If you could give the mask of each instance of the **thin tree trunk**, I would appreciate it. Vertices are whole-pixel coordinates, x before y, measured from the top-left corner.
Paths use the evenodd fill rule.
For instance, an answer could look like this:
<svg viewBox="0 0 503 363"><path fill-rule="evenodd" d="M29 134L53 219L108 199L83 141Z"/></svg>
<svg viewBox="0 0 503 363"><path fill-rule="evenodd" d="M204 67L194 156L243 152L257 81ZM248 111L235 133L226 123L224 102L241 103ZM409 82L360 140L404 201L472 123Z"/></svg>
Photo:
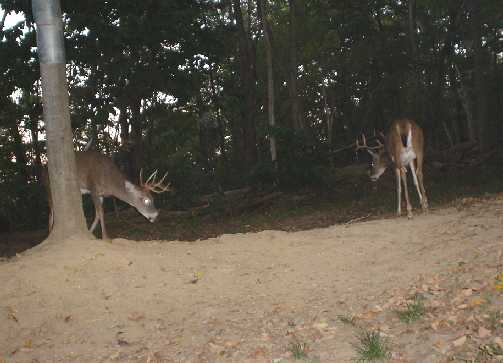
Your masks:
<svg viewBox="0 0 503 363"><path fill-rule="evenodd" d="M416 4L416 0L408 0L408 27L410 51L410 56L412 67L412 77L413 79L411 88L411 100L410 104L411 106L409 112L413 117L417 117L417 99L418 95L419 79L417 57L416 27L416 18L415 14Z"/></svg>
<svg viewBox="0 0 503 363"><path fill-rule="evenodd" d="M8 12L6 11L4 11L2 18L0 22L0 33L4 31L3 30L6 18L8 14Z"/></svg>
<svg viewBox="0 0 503 363"><path fill-rule="evenodd" d="M242 129L245 165L249 168L256 164L257 160L256 129L255 123L256 109L256 84L255 61L255 50L245 26L242 12L240 4L240 0L233 0L235 17L238 29L239 43L240 75L240 79L245 98L241 114L242 118Z"/></svg>
<svg viewBox="0 0 503 363"><path fill-rule="evenodd" d="M472 108L467 90L461 73L457 65L456 64L455 68L457 75L459 79L459 86L458 91L462 105L466 115L468 140L473 142L477 140L475 129L475 123Z"/></svg>
<svg viewBox="0 0 503 363"><path fill-rule="evenodd" d="M142 135L143 127L141 120L141 99L135 99L131 107L132 119L132 156L132 171L134 175L135 180L139 181L139 175L140 171L143 166L143 139Z"/></svg>
<svg viewBox="0 0 503 363"><path fill-rule="evenodd" d="M474 86L476 111L478 138L480 150L483 151L488 147L486 131L487 131L487 101L484 77L485 65L482 44L482 26L480 5L479 5L478 1L471 1L471 12L472 33L473 41L474 63Z"/></svg>
<svg viewBox="0 0 503 363"><path fill-rule="evenodd" d="M215 84L213 75L213 71L214 70L210 69L209 74L210 87L213 105L216 107L217 116L219 141L220 151L222 156L225 161L227 158L225 146L225 130L220 104L217 97L215 90Z"/></svg>
<svg viewBox="0 0 503 363"><path fill-rule="evenodd" d="M31 114L30 126L30 130L32 142L32 147L35 158L34 161L34 168L33 173L37 181L40 181L41 171L42 166L41 157L41 153L38 136L39 126L38 118L32 115Z"/></svg>
<svg viewBox="0 0 503 363"><path fill-rule="evenodd" d="M25 146L24 146L17 121L14 120L13 124L9 129L10 136L11 136L14 142L13 148L15 157L16 158L16 162L21 180L25 185L28 184L29 179L29 175L27 169L27 162Z"/></svg>
<svg viewBox="0 0 503 363"><path fill-rule="evenodd" d="M257 8L261 19L266 47L267 78L267 90L268 112L268 122L272 132L269 133L271 160L274 166L277 167L277 152L276 139L274 135L275 119L275 113L274 106L275 102L274 87L273 58L272 35L272 31L266 15L266 4L264 0L257 0Z"/></svg>
<svg viewBox="0 0 503 363"><path fill-rule="evenodd" d="M288 87L290 100L291 122L294 130L299 130L304 128L303 118L301 112L297 88L297 74L298 70L297 57L297 2L300 0L289 0L289 5L290 9L289 14L289 59L290 63L289 76L289 83Z"/></svg>

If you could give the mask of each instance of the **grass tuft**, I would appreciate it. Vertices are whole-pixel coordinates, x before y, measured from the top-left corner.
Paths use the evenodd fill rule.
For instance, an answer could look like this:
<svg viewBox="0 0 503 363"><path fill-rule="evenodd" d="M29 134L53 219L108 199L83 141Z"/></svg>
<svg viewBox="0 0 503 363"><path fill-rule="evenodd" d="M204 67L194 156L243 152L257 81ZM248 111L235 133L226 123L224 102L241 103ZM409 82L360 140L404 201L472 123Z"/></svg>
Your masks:
<svg viewBox="0 0 503 363"><path fill-rule="evenodd" d="M413 301L407 304L405 308L401 310L397 310L396 312L398 316L401 321L407 323L411 323L420 319L425 315L426 311L423 301L421 296L416 295Z"/></svg>
<svg viewBox="0 0 503 363"><path fill-rule="evenodd" d="M390 359L391 355L387 340L381 336L380 331L372 331L364 330L357 336L358 342L354 346L357 356L355 361L362 363L367 362L371 362L382 361Z"/></svg>
<svg viewBox="0 0 503 363"><path fill-rule="evenodd" d="M337 317L342 323L353 326L356 326L356 318L352 315L347 314L345 315L338 315Z"/></svg>
<svg viewBox="0 0 503 363"><path fill-rule="evenodd" d="M307 356L308 347L307 343L297 342L295 342L290 344L289 349L288 349L292 355L292 357L296 360L307 358L308 354Z"/></svg>

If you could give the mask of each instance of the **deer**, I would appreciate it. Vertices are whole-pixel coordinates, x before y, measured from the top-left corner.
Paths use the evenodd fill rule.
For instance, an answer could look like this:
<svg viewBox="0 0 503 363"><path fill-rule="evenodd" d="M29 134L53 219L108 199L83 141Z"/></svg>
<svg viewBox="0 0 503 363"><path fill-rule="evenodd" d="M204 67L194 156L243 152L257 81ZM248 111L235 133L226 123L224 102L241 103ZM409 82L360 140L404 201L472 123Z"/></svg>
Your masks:
<svg viewBox="0 0 503 363"><path fill-rule="evenodd" d="M99 222L101 226L102 239L107 240L109 239L104 220L104 214L103 203L104 197L113 196L123 201L137 209L137 211L152 223L157 219L159 212L155 206L152 193L162 193L170 190L169 183L164 184L167 172L161 179L157 180L157 170L150 175L144 183L140 169L140 184L137 185L129 181L112 160L112 159L94 150L75 151L79 187L82 194L90 194L95 210L95 215L94 220L89 229L92 234ZM54 218L49 180L46 166L42 172L41 180L46 189L48 195L49 213L49 233L54 225Z"/></svg>
<svg viewBox="0 0 503 363"><path fill-rule="evenodd" d="M423 211L427 211L428 207L428 201L423 182L424 138L422 129L413 120L407 119L397 119L392 122L386 135L381 132L379 136L383 139L384 145L377 136L377 146L368 147L365 135L362 133L362 144L357 138L355 143L356 147L354 151L365 150L370 154L372 158L369 169L369 176L372 182L376 182L389 166L394 169L396 180L397 210L397 216L401 216L401 183L403 183L407 212L407 216L409 219L413 217L411 204L409 198L407 183L407 167L410 168L414 184L416 188Z"/></svg>

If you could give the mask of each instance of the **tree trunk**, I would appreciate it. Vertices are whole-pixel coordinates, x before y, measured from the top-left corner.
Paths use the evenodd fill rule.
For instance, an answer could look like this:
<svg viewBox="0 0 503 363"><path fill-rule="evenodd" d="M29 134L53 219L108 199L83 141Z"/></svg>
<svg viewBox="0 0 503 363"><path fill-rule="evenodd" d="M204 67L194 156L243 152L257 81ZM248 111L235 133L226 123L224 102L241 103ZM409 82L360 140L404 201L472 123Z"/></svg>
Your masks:
<svg viewBox="0 0 503 363"><path fill-rule="evenodd" d="M240 0L233 0L234 10L238 30L239 42L240 75L241 87L244 93L244 100L241 114L242 120L242 129L244 152L244 160L248 170L255 165L257 161L256 128L255 127L256 105L257 101L256 90L255 51L249 35L244 23L243 16L240 4Z"/></svg>
<svg viewBox="0 0 503 363"><path fill-rule="evenodd" d="M274 166L277 167L277 154L276 139L274 135L275 118L274 102L275 104L274 90L273 56L272 37L272 31L266 15L266 5L264 0L257 0L257 7L259 15L261 19L266 48L267 79L267 84L268 122L272 132L269 133L271 160Z"/></svg>
<svg viewBox="0 0 503 363"><path fill-rule="evenodd" d="M59 0L33 0L33 11L37 26L37 44L40 61L44 110L44 118L47 134L47 151L50 162L48 168L53 204L54 224L49 238L53 241L61 241L72 237L91 238L91 234L87 230L82 207L82 199L78 184L75 158L69 112L69 96L66 82L65 61L63 42L63 30Z"/></svg>
<svg viewBox="0 0 503 363"><path fill-rule="evenodd" d="M295 130L299 130L304 128L304 121L301 112L300 102L297 90L297 74L298 70L297 57L297 2L300 0L289 0L289 5L290 9L289 14L289 58L290 62L289 77L289 83L288 87L289 93L292 128Z"/></svg>
<svg viewBox="0 0 503 363"><path fill-rule="evenodd" d="M132 102L131 108L132 120L132 134L131 132L132 140L132 147L131 151L132 163L132 171L134 175L135 180L139 182L139 177L140 171L143 166L143 136L142 138L143 127L141 117L141 99L137 99Z"/></svg>
<svg viewBox="0 0 503 363"><path fill-rule="evenodd" d="M473 42L474 64L474 81L475 103L475 113L477 121L477 133L480 150L485 151L489 145L487 142L487 130L486 126L487 120L487 101L485 83L485 65L482 44L482 26L480 5L478 1L471 0L470 3L470 7L472 31Z"/></svg>
<svg viewBox="0 0 503 363"><path fill-rule="evenodd" d="M410 106L408 112L412 117L417 118L417 103L419 83L419 78L417 56L416 28L416 18L415 14L416 2L415 0L408 0L408 31L409 35L410 55L410 59L412 71L412 83L410 91Z"/></svg>
<svg viewBox="0 0 503 363"><path fill-rule="evenodd" d="M41 169L42 167L40 146L38 137L39 127L38 117L31 115L30 126L30 130L32 142L32 147L35 158L34 163L33 175L34 175L37 181L40 181Z"/></svg>
<svg viewBox="0 0 503 363"><path fill-rule="evenodd" d="M216 94L213 74L213 70L210 68L209 75L210 86L212 101L216 109L218 126L218 132L220 152L223 159L226 160L227 158L225 144L225 130L224 121L222 117L221 107Z"/></svg>
<svg viewBox="0 0 503 363"><path fill-rule="evenodd" d="M19 171L20 181L25 185L27 185L29 180L29 174L27 168L27 163L26 152L19 129L19 126L16 120L12 120L14 121L9 129L9 133L14 142L13 143L13 149L17 167L18 173Z"/></svg>

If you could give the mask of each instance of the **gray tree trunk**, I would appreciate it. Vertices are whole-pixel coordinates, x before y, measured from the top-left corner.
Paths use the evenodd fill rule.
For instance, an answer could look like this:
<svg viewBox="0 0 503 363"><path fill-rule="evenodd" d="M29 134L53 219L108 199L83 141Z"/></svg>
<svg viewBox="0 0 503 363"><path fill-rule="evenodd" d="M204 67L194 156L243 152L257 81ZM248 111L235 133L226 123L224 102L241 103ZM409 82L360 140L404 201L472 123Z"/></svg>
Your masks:
<svg viewBox="0 0 503 363"><path fill-rule="evenodd" d="M42 88L44 111L44 121L46 126L47 136L48 169L53 203L54 223L52 231L49 237L50 241L62 241L72 237L91 238L91 234L87 230L82 207L82 200L78 185L75 155L73 148L72 135L69 112L69 100L66 80L61 11L59 0L32 0L33 11L37 26L37 41L42 82Z"/></svg>

